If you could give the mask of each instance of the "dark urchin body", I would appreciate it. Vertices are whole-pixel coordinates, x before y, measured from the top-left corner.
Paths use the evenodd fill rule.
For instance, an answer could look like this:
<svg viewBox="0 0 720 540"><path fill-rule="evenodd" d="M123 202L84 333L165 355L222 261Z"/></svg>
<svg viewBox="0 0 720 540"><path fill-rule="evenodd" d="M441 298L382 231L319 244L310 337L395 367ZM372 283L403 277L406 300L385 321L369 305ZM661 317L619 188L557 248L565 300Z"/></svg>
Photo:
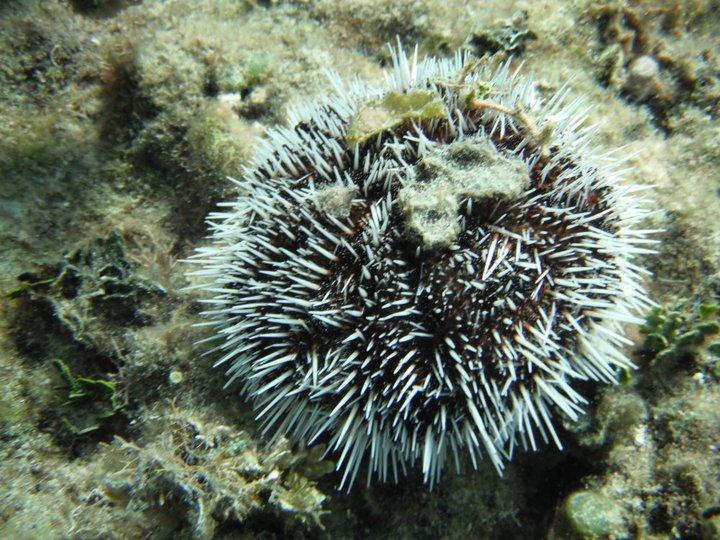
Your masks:
<svg viewBox="0 0 720 540"><path fill-rule="evenodd" d="M612 381L617 368L631 366L620 350L626 341L621 329L647 302L631 257L643 247L645 231L632 229L643 213L631 193L638 188L619 186L618 175L589 146L592 129L578 130L582 120L578 103L563 104L563 91L544 104L536 95L531 82L511 75L507 65L493 73L471 68L460 54L453 61L409 61L399 50L386 87L337 86L334 96L297 112L290 127L272 131L255 162L238 184L246 193L210 217L213 244L198 254L213 307L206 312L217 327L218 350L232 380L241 380L267 430L309 443L323 437L336 453L345 484L351 484L364 462L369 479L394 477L419 460L427 482L437 481L448 458L458 465L460 451L468 451L474 463L484 449L499 471L517 443L535 448L537 435L560 446L551 418L553 408L574 419L584 401L570 386L573 378Z"/></svg>

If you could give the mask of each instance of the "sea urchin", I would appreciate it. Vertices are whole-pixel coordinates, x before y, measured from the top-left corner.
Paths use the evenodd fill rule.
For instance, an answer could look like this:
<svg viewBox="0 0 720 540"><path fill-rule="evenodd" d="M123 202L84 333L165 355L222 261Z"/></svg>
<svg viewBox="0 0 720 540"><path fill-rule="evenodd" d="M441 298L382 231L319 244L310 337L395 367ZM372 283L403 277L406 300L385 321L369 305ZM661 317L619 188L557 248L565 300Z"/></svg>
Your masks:
<svg viewBox="0 0 720 540"><path fill-rule="evenodd" d="M615 160L592 149L593 128L584 128L580 100L568 102L565 88L543 102L531 81L514 74L508 63L492 70L459 53L450 60L408 58L398 47L385 85L373 88L358 81L345 85L334 77L335 94L291 113L290 126L271 131L251 166L242 171L239 198L209 216L212 243L196 255L210 306L205 312L219 339L217 364L228 366L229 382L240 380L267 432L309 443L323 439L337 458L345 486L352 484L363 462L368 478L393 479L419 461L427 483L437 482L448 458L459 468L460 454L467 451L474 465L484 452L500 472L516 446L536 448L538 436L561 445L552 421L553 409L575 419L585 400L571 386L576 379L614 380L617 370L632 366L621 350L627 342L621 327L649 305L633 257L645 249L647 231L634 228L645 212L634 194L640 186L621 186Z"/></svg>

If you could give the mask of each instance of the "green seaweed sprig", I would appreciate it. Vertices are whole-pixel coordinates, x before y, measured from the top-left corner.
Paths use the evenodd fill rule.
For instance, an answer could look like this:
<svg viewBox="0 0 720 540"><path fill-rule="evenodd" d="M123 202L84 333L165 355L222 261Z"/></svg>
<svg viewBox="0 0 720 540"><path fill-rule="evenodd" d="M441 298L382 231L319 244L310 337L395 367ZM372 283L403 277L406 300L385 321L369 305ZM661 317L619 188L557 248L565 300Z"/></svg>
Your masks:
<svg viewBox="0 0 720 540"><path fill-rule="evenodd" d="M696 309L688 313L683 311L664 307L656 307L649 314L644 325L640 328L640 332L645 335L644 341L638 351L641 355L647 358L655 365L664 364L669 361L675 363L705 350L713 358L713 362L716 367L720 356L720 304L699 304Z"/></svg>
<svg viewBox="0 0 720 540"><path fill-rule="evenodd" d="M76 436L81 436L91 434L101 429L105 423L121 411L123 407L116 385L113 381L73 375L68 365L60 359L54 359L53 363L57 368L67 387L67 395L60 404L60 419L69 432Z"/></svg>

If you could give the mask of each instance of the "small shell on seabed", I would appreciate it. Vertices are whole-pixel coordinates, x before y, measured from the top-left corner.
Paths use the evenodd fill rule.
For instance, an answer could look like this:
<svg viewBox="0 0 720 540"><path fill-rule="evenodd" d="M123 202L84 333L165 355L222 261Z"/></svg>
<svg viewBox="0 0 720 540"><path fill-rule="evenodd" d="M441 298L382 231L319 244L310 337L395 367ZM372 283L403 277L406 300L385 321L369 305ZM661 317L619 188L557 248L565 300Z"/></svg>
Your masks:
<svg viewBox="0 0 720 540"><path fill-rule="evenodd" d="M645 187L620 183L620 159L593 149L593 127L583 127L583 104L564 88L545 101L537 95L533 81L515 73L508 62L496 68L479 64L460 52L448 60L410 58L398 46L384 86L334 80L334 94L292 111L290 125L270 131L252 165L236 180L244 193L209 216L210 241L191 261L199 265L209 322L215 329L217 365L226 366L229 382L240 381L268 435L311 443L323 440L337 460L344 487L350 487L362 469L367 481L396 479L417 464L429 484L437 483L445 466L460 467L460 455L467 452L474 464L486 455L500 472L517 446L536 449L543 440L562 447L552 421L555 413L576 419L586 400L572 387L575 380L615 381L617 371L633 367L621 350L629 343L622 328L650 305L640 281L645 272L632 262L636 254L649 252L649 231L637 228L646 213L637 194Z"/></svg>

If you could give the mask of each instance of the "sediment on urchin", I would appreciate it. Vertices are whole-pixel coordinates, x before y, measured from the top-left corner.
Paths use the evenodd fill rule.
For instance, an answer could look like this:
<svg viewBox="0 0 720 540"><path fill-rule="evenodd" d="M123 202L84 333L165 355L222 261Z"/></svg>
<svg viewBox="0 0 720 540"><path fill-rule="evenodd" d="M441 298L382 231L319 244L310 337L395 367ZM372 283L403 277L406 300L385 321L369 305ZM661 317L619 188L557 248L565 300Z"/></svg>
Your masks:
<svg viewBox="0 0 720 540"><path fill-rule="evenodd" d="M236 182L242 194L208 217L212 242L195 256L209 306L205 314L215 329L217 364L226 366L229 382L240 381L267 433L309 443L323 440L336 458L344 486L351 486L362 466L368 478L394 479L419 462L426 482L436 483L448 461L458 468L461 453L468 453L474 465L485 454L500 472L517 445L536 449L541 439L562 447L551 418L556 412L576 419L585 400L571 385L578 378L613 382L618 369L632 367L622 350L628 342L622 328L649 304L632 257L646 250L646 232L635 227L645 213L635 194L641 187L621 185L613 157L599 154L592 146L593 128L584 128L580 100L568 101L565 88L545 102L537 96L533 81L516 75L508 63L492 70L459 53L451 60L409 58L398 48L384 87L334 80L334 94L292 112L290 126L271 130L256 158Z"/></svg>

